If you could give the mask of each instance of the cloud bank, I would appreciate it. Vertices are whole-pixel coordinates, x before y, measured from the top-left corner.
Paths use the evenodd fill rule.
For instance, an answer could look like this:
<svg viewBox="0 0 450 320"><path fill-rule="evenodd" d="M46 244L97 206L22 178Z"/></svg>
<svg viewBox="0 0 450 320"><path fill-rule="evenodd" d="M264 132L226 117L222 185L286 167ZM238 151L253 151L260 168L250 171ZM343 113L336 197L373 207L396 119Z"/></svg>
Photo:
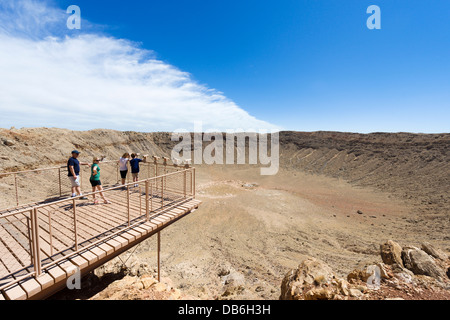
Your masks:
<svg viewBox="0 0 450 320"><path fill-rule="evenodd" d="M75 36L70 36L65 24L69 15L63 10L53 7L49 3L30 0L1 0L0 5L0 127L58 127L80 130L99 128L139 131L172 131L182 129L193 131L194 121L201 121L203 130L252 129L279 129L275 125L256 119L218 91L207 87L192 80L189 74L155 58L153 53L126 39L119 39L89 31L91 24L82 19L82 32Z"/></svg>

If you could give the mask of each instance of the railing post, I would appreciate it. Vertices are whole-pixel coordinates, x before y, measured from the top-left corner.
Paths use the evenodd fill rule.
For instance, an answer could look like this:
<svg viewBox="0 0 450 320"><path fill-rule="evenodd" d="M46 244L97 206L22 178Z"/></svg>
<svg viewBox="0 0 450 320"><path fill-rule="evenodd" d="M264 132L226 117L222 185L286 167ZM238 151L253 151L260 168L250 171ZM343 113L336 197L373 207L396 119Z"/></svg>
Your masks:
<svg viewBox="0 0 450 320"><path fill-rule="evenodd" d="M52 238L52 231L51 216L52 212L50 211L48 211L49 225L49 234L50 240L49 238L50 249L51 255L53 255L53 251Z"/></svg>
<svg viewBox="0 0 450 320"><path fill-rule="evenodd" d="M145 201L146 219L148 222L149 218L149 180L146 180L145 183Z"/></svg>
<svg viewBox="0 0 450 320"><path fill-rule="evenodd" d="M185 199L187 195L186 191L188 190L186 190L187 186L187 168L184 172L184 178L183 176L184 181L183 186L184 197Z"/></svg>
<svg viewBox="0 0 450 320"><path fill-rule="evenodd" d="M82 191L83 183L83 174L82 176L83 169L81 168L84 168L80 166L80 174L79 172L80 178L80 188Z"/></svg>
<svg viewBox="0 0 450 320"><path fill-rule="evenodd" d="M161 176L161 208L165 207L164 206L164 176Z"/></svg>
<svg viewBox="0 0 450 320"><path fill-rule="evenodd" d="M142 195L141 184L138 185L139 199L139 217L143 216L142 215Z"/></svg>
<svg viewBox="0 0 450 320"><path fill-rule="evenodd" d="M155 173L154 171L154 176L156 177L158 172L157 167L158 169L158 161L160 158L161 157L153 156L152 157L154 161L155 169L154 168Z"/></svg>
<svg viewBox="0 0 450 320"><path fill-rule="evenodd" d="M59 192L61 198L62 196L62 189L61 174L61 168L58 168L58 172L59 186Z"/></svg>
<svg viewBox="0 0 450 320"><path fill-rule="evenodd" d="M16 199L17 206L19 206L19 201L18 190L17 177L17 173L15 173L14 176L15 185Z"/></svg>
<svg viewBox="0 0 450 320"><path fill-rule="evenodd" d="M30 212L32 213L32 217L31 222L32 222L33 244L34 253L33 256L34 268L36 273L36 277L38 277L42 274L40 255L39 234L39 224L37 216L37 208L35 208Z"/></svg>
<svg viewBox="0 0 450 320"><path fill-rule="evenodd" d="M158 232L157 235L157 256L158 272L158 282L160 282L160 243L161 241L160 236L160 232Z"/></svg>
<svg viewBox="0 0 450 320"><path fill-rule="evenodd" d="M77 229L77 225L76 208L76 203L74 198L73 201L73 206L74 224L74 231L75 247L75 251L78 251L78 244Z"/></svg>
<svg viewBox="0 0 450 320"><path fill-rule="evenodd" d="M116 163L116 177L118 185L120 183L119 176L119 168L120 168L118 163Z"/></svg>
<svg viewBox="0 0 450 320"><path fill-rule="evenodd" d="M154 161L154 177L157 177L158 175L158 161L159 157L155 156L152 156ZM155 180L155 182L156 186L155 184L156 190L158 187L158 180Z"/></svg>
<svg viewBox="0 0 450 320"><path fill-rule="evenodd" d="M127 185L127 211L128 221L128 225L129 227L131 223L130 222L130 198L129 185Z"/></svg>
<svg viewBox="0 0 450 320"><path fill-rule="evenodd" d="M29 213L29 217L27 220L28 239L28 243L30 252L30 259L32 264L34 264L34 251L32 238L33 239L33 234L34 234L32 229L33 223L32 224L33 214L33 210L31 209Z"/></svg>
<svg viewBox="0 0 450 320"><path fill-rule="evenodd" d="M191 186L192 184L192 171L188 169L190 169L189 163L187 162L184 167L185 168L184 175L184 198L188 197L187 196L187 172L188 170L191 171Z"/></svg>
<svg viewBox="0 0 450 320"><path fill-rule="evenodd" d="M150 186L150 212L154 211L153 210L153 179Z"/></svg>
<svg viewBox="0 0 450 320"><path fill-rule="evenodd" d="M165 176L167 173L167 161L170 159L166 157L163 157L164 173L163 171L164 179L164 186L166 189L167 182L166 184L167 180Z"/></svg>
<svg viewBox="0 0 450 320"><path fill-rule="evenodd" d="M195 199L196 194L195 183L195 175L196 177L195 171L195 167L193 167L191 173L192 171L192 177L193 175L192 182L192 190L193 198Z"/></svg>

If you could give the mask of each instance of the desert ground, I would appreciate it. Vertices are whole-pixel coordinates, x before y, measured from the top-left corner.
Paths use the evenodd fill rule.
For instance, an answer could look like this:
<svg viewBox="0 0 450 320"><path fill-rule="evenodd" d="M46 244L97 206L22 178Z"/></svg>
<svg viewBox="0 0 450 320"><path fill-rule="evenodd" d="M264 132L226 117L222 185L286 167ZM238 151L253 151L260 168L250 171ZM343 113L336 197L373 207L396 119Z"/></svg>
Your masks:
<svg viewBox="0 0 450 320"><path fill-rule="evenodd" d="M309 256L325 262L339 275L343 277L356 268L380 261L380 244L392 239L400 244L418 246L425 241L450 254L450 134L429 134L389 133L360 134L329 132L306 133L296 132L281 132L280 137L280 171L274 176L261 176L259 165L197 165L196 197L204 202L199 209L161 232L161 261L163 277L170 278L174 286L189 296L200 299L279 299L282 278ZM81 149L87 157L103 154L114 160L125 151L134 151L158 155L168 155L175 144L167 133L143 133L96 130L84 132L45 128L16 129L0 129L0 171L15 171L64 163L73 148ZM152 268L156 268L156 238L151 238L124 254L124 260L131 255ZM58 298L67 298L69 293L63 293Z"/></svg>

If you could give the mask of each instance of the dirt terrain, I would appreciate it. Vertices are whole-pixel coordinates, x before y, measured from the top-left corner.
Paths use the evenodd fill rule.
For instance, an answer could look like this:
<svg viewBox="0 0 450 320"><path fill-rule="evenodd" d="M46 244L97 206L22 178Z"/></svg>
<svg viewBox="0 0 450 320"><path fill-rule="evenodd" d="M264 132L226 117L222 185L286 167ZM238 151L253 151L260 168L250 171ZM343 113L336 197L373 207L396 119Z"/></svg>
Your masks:
<svg viewBox="0 0 450 320"><path fill-rule="evenodd" d="M327 263L339 276L345 276L357 267L380 261L380 244L391 239L402 245L418 245L425 240L448 253L450 252L450 134L435 134L385 133L363 134L328 132L280 132L280 170L276 176L261 176L259 165L197 165L197 198L204 202L199 209L162 232L162 268L164 277L170 277L176 287L188 295L202 299L278 299L282 280L286 273L308 257L314 257ZM168 157L176 142L171 142L169 133L143 133L100 130L77 132L62 129L36 128L32 129L0 129L0 171L14 171L65 163L72 149L78 148L87 161L94 155L104 155L115 160L124 152L132 151ZM156 266L156 239L151 238L128 252L151 266Z"/></svg>

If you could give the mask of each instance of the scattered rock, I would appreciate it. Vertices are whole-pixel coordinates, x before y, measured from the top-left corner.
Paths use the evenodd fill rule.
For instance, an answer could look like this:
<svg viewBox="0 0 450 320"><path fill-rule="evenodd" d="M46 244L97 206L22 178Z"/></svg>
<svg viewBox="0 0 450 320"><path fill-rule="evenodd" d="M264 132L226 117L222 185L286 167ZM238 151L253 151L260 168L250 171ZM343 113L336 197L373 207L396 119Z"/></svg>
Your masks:
<svg viewBox="0 0 450 320"><path fill-rule="evenodd" d="M352 271L352 272L348 274L347 279L350 283L356 283L359 281L368 282L369 278L374 277L379 277L379 279L388 279L393 277L393 273L388 266L382 263L378 263L376 264L367 266L363 269L356 269Z"/></svg>
<svg viewBox="0 0 450 320"><path fill-rule="evenodd" d="M246 183L242 185L242 187L247 188L254 188L258 186L258 184L256 183Z"/></svg>
<svg viewBox="0 0 450 320"><path fill-rule="evenodd" d="M407 269L411 270L414 274L419 275L424 275L432 277L439 280L443 279L445 275L443 270L439 267L437 265L431 256L430 256L424 251L420 249L413 247L404 247L402 253L402 257L404 265Z"/></svg>
<svg viewBox="0 0 450 320"><path fill-rule="evenodd" d="M15 143L11 140L9 140L5 139L4 141L3 139L3 144L7 146L13 146Z"/></svg>
<svg viewBox="0 0 450 320"><path fill-rule="evenodd" d="M297 269L292 270L286 274L282 282L280 300L346 300L350 298L360 299L365 295L361 292L367 289L363 286L352 286L344 279L338 278L331 268L323 262L313 258L309 258L302 262Z"/></svg>
<svg viewBox="0 0 450 320"><path fill-rule="evenodd" d="M351 289L349 289L349 293L351 297L359 298L363 296L363 294L360 290L353 288Z"/></svg>
<svg viewBox="0 0 450 320"><path fill-rule="evenodd" d="M425 242L421 244L421 249L428 254L436 259L440 260L444 262L447 261L449 257L442 251L433 247L430 243L426 242Z"/></svg>
<svg viewBox="0 0 450 320"><path fill-rule="evenodd" d="M114 274L123 273L132 276L140 276L153 273L148 264L142 262L134 255L124 254L115 258L94 270L95 276L101 277L105 274Z"/></svg>
<svg viewBox="0 0 450 320"><path fill-rule="evenodd" d="M388 241L380 246L380 254L382 259L384 263L388 265L397 264L403 267L402 254L402 247L397 243L391 240L388 240Z"/></svg>
<svg viewBox="0 0 450 320"><path fill-rule="evenodd" d="M361 215L364 213L360 210L357 210L357 213Z"/></svg>
<svg viewBox="0 0 450 320"><path fill-rule="evenodd" d="M310 290L304 295L304 299L307 300L329 300L333 299L335 294L330 290L326 288L314 288Z"/></svg>
<svg viewBox="0 0 450 320"><path fill-rule="evenodd" d="M285 275L281 285L281 291L280 300L297 300L304 299L303 292L303 287L310 285L314 285L315 280L323 277L323 281L329 282L336 277L332 269L322 261L312 258L310 258L305 260L299 265L297 269L293 269ZM308 295L311 298L317 294L321 294L324 292L314 292Z"/></svg>

